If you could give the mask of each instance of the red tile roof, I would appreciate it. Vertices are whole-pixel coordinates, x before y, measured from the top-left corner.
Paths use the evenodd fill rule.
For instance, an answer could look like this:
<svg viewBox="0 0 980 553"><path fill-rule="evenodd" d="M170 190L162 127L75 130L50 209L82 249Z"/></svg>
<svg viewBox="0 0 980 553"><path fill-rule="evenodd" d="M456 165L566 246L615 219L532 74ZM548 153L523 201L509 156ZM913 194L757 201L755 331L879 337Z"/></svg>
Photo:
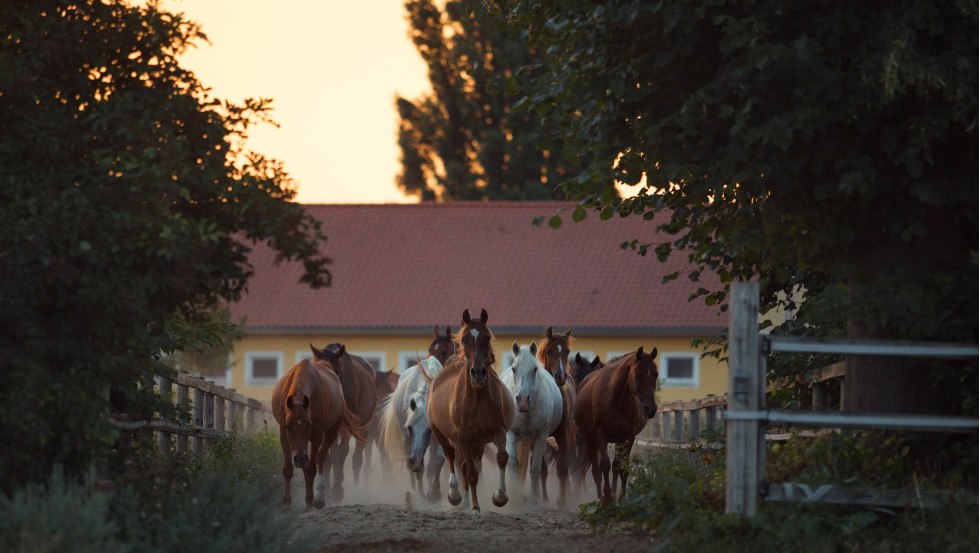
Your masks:
<svg viewBox="0 0 980 553"><path fill-rule="evenodd" d="M728 320L699 300L688 302L688 296L700 286L714 290L718 281L713 275L702 275L702 284L684 277L662 286L662 275L690 269L684 255L674 255L663 265L651 254L645 257L619 247L622 242L637 238L642 242L658 241L654 223L638 217L600 221L595 212L579 223L572 223L568 211L561 229L531 225L532 219L575 204L556 202L456 202L448 203L307 205L309 212L319 220L328 239L321 251L332 258L333 285L316 291L298 282L302 268L297 262L273 267L274 254L262 244L250 256L256 272L243 299L231 307L234 321L243 317L251 333L404 334L430 332L434 324L458 326L464 308L477 315L482 307L489 312L489 326L497 333L539 333L546 325L561 329L572 326L577 334L707 334L723 332Z"/></svg>

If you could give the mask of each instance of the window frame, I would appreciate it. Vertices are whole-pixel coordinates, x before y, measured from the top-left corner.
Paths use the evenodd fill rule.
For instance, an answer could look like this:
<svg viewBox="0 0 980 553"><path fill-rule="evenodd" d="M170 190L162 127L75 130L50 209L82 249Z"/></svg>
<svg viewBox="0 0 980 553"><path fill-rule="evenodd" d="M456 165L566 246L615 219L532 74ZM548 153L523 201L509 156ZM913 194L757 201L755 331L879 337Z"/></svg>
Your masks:
<svg viewBox="0 0 980 553"><path fill-rule="evenodd" d="M660 380L661 387L666 388L698 388L700 379L700 370L699 363L700 357L697 353L685 352L666 352L659 355L660 360L659 364L662 370ZM672 378L668 376L670 358L691 359L691 378Z"/></svg>
<svg viewBox="0 0 980 553"><path fill-rule="evenodd" d="M246 351L244 357L245 363L245 385L255 387L273 387L283 375L284 371L284 354L280 351ZM254 377L254 367L253 362L259 358L264 359L273 358L276 362L276 374L275 378L260 377Z"/></svg>

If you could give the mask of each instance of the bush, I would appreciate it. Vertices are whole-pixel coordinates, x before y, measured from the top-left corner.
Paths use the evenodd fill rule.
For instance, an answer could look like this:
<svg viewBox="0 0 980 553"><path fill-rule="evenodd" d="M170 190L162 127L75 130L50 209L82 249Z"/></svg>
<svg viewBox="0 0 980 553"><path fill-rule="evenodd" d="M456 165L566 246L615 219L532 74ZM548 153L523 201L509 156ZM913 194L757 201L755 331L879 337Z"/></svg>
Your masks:
<svg viewBox="0 0 980 553"><path fill-rule="evenodd" d="M841 551L902 551L913 550L978 551L977 505L952 499L941 509L903 512L847 506L761 503L757 516L747 520L724 514L725 453L695 448L684 451L645 452L632 460L630 488L623 504L602 506L595 502L581 506L582 518L596 530L619 526L651 532L664 538L664 551L704 551L722 544L728 552ZM971 495L976 489L976 440L971 448L960 444L965 459L950 471L925 471L909 460L906 439L873 440L875 444L884 444L882 449L873 449L866 434L858 433L807 439L798 438L771 446L767 454L767 476L778 480L817 483L838 483L861 486L896 486L896 481L908 488L912 479L923 489L966 489ZM917 469L909 478L909 465Z"/></svg>
<svg viewBox="0 0 980 553"><path fill-rule="evenodd" d="M241 551L276 552L305 550L305 537L294 535L292 515L278 513L278 491L281 485L277 476L279 455L277 438L268 432L250 438L234 437L214 442L201 457L161 454L149 448L139 449L126 470L116 479L112 492L96 492L92 487L55 476L44 486L30 486L10 497L0 498L0 550L14 552L56 551L83 552L158 552Z"/></svg>

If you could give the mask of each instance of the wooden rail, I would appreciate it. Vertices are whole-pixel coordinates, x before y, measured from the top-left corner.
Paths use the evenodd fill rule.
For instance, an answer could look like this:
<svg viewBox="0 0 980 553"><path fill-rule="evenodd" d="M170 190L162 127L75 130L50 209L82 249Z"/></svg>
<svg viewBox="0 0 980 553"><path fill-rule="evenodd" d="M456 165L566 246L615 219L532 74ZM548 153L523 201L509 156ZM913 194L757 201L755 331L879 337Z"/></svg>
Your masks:
<svg viewBox="0 0 980 553"><path fill-rule="evenodd" d="M151 430L156 432L158 445L161 450L170 450L176 437L175 449L179 453L187 453L189 436L191 440L191 447L196 454L203 451L204 440L226 437L233 432L254 433L271 419L271 411L266 404L198 377L180 371L174 378L157 376L157 392L180 406L189 406L189 420L178 420L148 419L140 415L109 414L109 420L117 428L128 431Z"/></svg>
<svg viewBox="0 0 980 553"><path fill-rule="evenodd" d="M677 401L658 404L657 416L647 424L637 437L637 442L640 446L679 448L688 446L702 437L703 431L713 434L717 431L724 432L720 414L727 404L727 396L709 396L702 399L683 401Z"/></svg>

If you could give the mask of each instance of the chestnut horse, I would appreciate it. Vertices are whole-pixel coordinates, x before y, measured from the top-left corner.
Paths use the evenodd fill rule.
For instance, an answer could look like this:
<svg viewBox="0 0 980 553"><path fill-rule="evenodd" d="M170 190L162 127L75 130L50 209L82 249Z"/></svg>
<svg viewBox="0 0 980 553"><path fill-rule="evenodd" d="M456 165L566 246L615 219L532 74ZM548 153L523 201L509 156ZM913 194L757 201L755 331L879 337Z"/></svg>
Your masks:
<svg viewBox="0 0 980 553"><path fill-rule="evenodd" d="M562 400L562 417L561 422L551 435L555 440L558 449L557 453L553 453L559 481L559 496L557 502L558 507L564 507L566 503L566 494L568 486L568 472L569 460L573 458L573 451L576 440L575 419L576 389L574 385L567 383L570 378L568 371L568 357L572 340L571 329L562 334L554 334L550 326L546 330L546 335L538 352L538 357L545 368L553 377L561 392ZM548 467L546 462L542 462L541 481L543 502L548 502L547 485Z"/></svg>
<svg viewBox="0 0 980 553"><path fill-rule="evenodd" d="M339 433L344 432L363 440L365 429L347 408L339 379L335 373L324 365L303 360L288 371L275 385L272 395L272 413L279 426L279 432L283 455L284 496L282 502L283 511L291 507L290 489L294 466L303 470L305 478L305 503L307 509L324 507L324 466L331 446L336 440ZM313 480L319 469L320 475L314 500Z"/></svg>
<svg viewBox="0 0 980 553"><path fill-rule="evenodd" d="M365 360L359 356L347 354L344 344L333 343L320 350L311 345L311 349L316 360L329 366L340 378L344 397L348 407L364 425L370 427L377 403L375 383L375 369ZM342 432L337 443L331 454L334 484L332 490L338 502L343 496L344 465L350 449L350 435ZM352 458L353 479L356 485L359 481L360 473L363 462L363 456L366 440L357 440Z"/></svg>
<svg viewBox="0 0 980 553"><path fill-rule="evenodd" d="M386 371L374 370L374 383L377 401L377 406L368 431L368 439L364 449L364 463L363 467L365 479L369 479L371 474L373 445L378 449L383 475L385 474L384 468L388 466L387 452L382 446L380 439L379 415L381 402L395 391L400 375L393 370Z"/></svg>
<svg viewBox="0 0 980 553"><path fill-rule="evenodd" d="M571 373L575 383L576 390L580 390L583 381L588 375L602 368L604 364L597 355L591 362L581 357L581 354L577 353L571 368Z"/></svg>
<svg viewBox="0 0 980 553"><path fill-rule="evenodd" d="M462 501L456 470L456 460L459 455L465 492L468 488L473 512L480 513L480 508L477 497L478 464L487 443L494 442L497 450L497 463L499 470L498 488L491 498L494 505L501 507L507 503L505 473L508 457L506 450L506 433L514 423L516 408L514 400L493 369L495 358L492 348L492 335L486 324L489 317L484 308L479 319L471 319L468 309L463 311L462 326L457 336L457 346L463 351L449 360L444 369L431 380L427 402L427 413L431 430L444 451L450 470L448 500L453 505L459 505Z"/></svg>
<svg viewBox="0 0 980 553"><path fill-rule="evenodd" d="M609 475L611 466L606 446L611 443L617 445L613 468L613 488L618 475L622 480L619 502L625 497L628 476L627 465L635 437L643 428L647 421L655 416L657 409L654 393L659 375L657 365L654 360L658 352L655 347L648 356L641 346L636 352L624 355L609 361L602 370L594 372L585 379L581 388L575 411L575 419L580 443L586 454L585 464L581 468L583 478L586 469L591 466L598 499L605 503L612 503Z"/></svg>

